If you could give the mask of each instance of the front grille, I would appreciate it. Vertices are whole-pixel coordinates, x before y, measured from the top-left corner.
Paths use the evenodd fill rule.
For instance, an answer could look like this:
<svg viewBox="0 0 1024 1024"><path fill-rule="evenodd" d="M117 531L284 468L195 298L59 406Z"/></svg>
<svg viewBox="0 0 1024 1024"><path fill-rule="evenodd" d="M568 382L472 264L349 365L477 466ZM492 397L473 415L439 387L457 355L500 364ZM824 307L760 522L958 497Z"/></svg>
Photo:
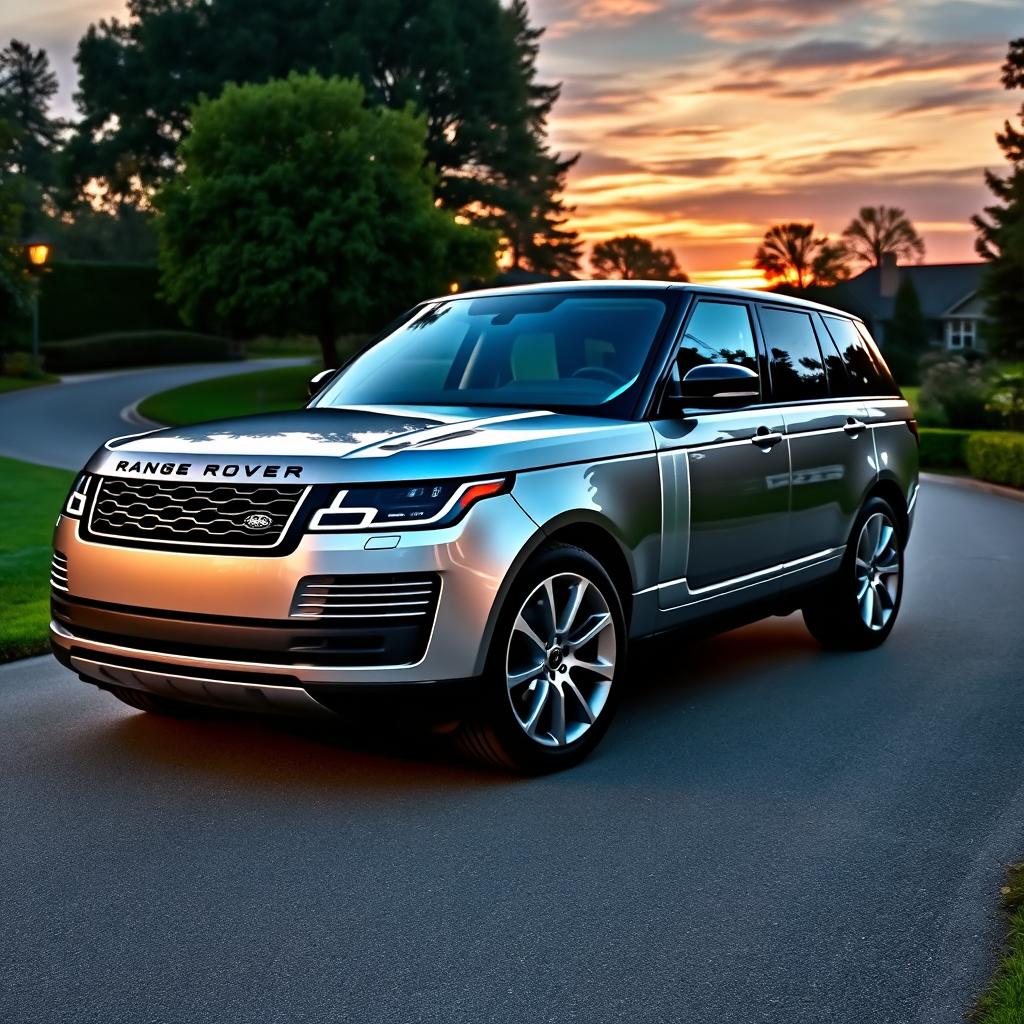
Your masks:
<svg viewBox="0 0 1024 1024"><path fill-rule="evenodd" d="M433 573L347 576L310 576L300 581L291 606L290 616L303 619L360 621L369 620L432 620L440 587L439 577ZM385 623L374 621L374 627L378 628Z"/></svg>
<svg viewBox="0 0 1024 1024"><path fill-rule="evenodd" d="M69 588L68 577L68 559L63 553L55 551L52 556L51 565L50 581L53 588L62 591L67 592Z"/></svg>
<svg viewBox="0 0 1024 1024"><path fill-rule="evenodd" d="M155 545L184 545L210 547L272 548L279 544L308 490L301 486L254 484L201 483L102 478L94 499L87 531L94 536Z"/></svg>

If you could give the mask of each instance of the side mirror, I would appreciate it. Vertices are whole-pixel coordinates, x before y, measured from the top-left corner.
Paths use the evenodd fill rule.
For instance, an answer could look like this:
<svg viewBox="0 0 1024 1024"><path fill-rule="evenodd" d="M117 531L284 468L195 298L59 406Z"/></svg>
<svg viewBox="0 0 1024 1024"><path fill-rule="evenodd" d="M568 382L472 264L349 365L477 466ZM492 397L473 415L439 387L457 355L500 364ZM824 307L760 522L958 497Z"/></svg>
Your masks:
<svg viewBox="0 0 1024 1024"><path fill-rule="evenodd" d="M320 371L311 378L308 383L308 393L311 398L321 391L331 377L335 374L336 370L332 368Z"/></svg>
<svg viewBox="0 0 1024 1024"><path fill-rule="evenodd" d="M755 372L741 365L724 363L712 363L695 367L687 372L678 386L678 394L669 396L672 405L682 408L738 408L756 401L760 395L759 377Z"/></svg>

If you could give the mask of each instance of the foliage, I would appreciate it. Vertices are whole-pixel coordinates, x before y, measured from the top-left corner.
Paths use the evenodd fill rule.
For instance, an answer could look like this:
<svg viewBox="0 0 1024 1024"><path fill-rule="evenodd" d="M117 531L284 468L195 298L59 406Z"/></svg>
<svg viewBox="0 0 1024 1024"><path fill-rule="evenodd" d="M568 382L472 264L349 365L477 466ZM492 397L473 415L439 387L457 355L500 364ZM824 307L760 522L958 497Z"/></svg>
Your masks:
<svg viewBox="0 0 1024 1024"><path fill-rule="evenodd" d="M986 170L986 182L998 201L984 209L984 213L972 219L980 234L976 243L977 253L989 262L982 281L981 293L987 301L988 320L983 328L987 351L1002 358L1024 358L1024 132L1005 121L1004 130L995 137L1011 166L1005 177ZM1002 68L1002 81L1007 89L1024 89L1024 37L1011 41L1007 58ZM1018 116L1024 129L1024 103Z"/></svg>
<svg viewBox="0 0 1024 1024"><path fill-rule="evenodd" d="M881 205L874 207L862 207L857 215L844 230L842 236L843 244L850 257L869 265L880 267L885 256L894 256L898 262L910 262L923 260L925 252L924 242L902 208Z"/></svg>
<svg viewBox="0 0 1024 1024"><path fill-rule="evenodd" d="M308 381L319 367L310 363L222 377L182 386L151 396L140 403L139 411L143 416L160 423L177 426L262 413L292 410L303 407L308 399Z"/></svg>
<svg viewBox="0 0 1024 1024"><path fill-rule="evenodd" d="M0 534L0 606L5 610L0 619L0 662L43 653L48 649L49 598L49 568L53 524L74 478L70 472L0 458L0 521L5 525Z"/></svg>
<svg viewBox="0 0 1024 1024"><path fill-rule="evenodd" d="M104 183L108 203L146 205L151 193L177 171L179 145L190 128L192 107L201 95L217 98L226 83L264 83L294 71L357 77L371 102L402 111L411 103L425 118L425 157L438 173L434 191L444 204L501 231L519 267L571 273L579 263L579 239L565 227L566 210L560 196L571 163L549 152L545 124L561 88L536 81L536 57L541 31L530 27L525 0L504 4L497 0L333 0L327 4L314 0L128 0L128 19L108 19L90 27L78 46L80 122L68 146L74 183L79 192L94 176Z"/></svg>
<svg viewBox="0 0 1024 1024"><path fill-rule="evenodd" d="M266 333L312 333L319 339L326 365L336 365L335 341L339 333L385 321L427 296L448 290L449 282L493 273L495 240L490 233L456 223L448 212L433 205L432 176L424 162L425 121L409 112L366 107L364 90L356 81L296 75L261 85L228 86L217 100L202 99L193 112L192 130L180 147L183 172L157 195L163 289L188 324L211 327L237 340Z"/></svg>
<svg viewBox="0 0 1024 1024"><path fill-rule="evenodd" d="M40 327L43 341L58 341L102 333L153 330L180 330L184 325L175 310L158 297L159 273L156 267L147 265L60 261L53 264L41 278Z"/></svg>
<svg viewBox="0 0 1024 1024"><path fill-rule="evenodd" d="M885 338L885 358L899 384L917 384L920 378L919 360L929 351L930 335L927 319L924 314L916 288L909 276L905 276L895 296L893 315L887 326Z"/></svg>
<svg viewBox="0 0 1024 1024"><path fill-rule="evenodd" d="M991 381L987 397L986 409L999 415L1006 426L1012 429L1024 429L1024 367L1016 366L1008 366L996 371Z"/></svg>
<svg viewBox="0 0 1024 1024"><path fill-rule="evenodd" d="M155 267L157 255L157 239L154 216L151 212L131 206L123 206L114 213L104 209L96 209L86 202L78 202L58 218L53 219L48 233L53 237L55 251L64 261L148 264Z"/></svg>
<svg viewBox="0 0 1024 1024"><path fill-rule="evenodd" d="M976 432L969 437L966 448L967 469L973 477L995 483L1024 488L1024 434L1007 432Z"/></svg>
<svg viewBox="0 0 1024 1024"><path fill-rule="evenodd" d="M591 262L595 279L641 279L679 281L685 282L690 279L679 267L675 254L670 248L656 248L650 240L629 234L597 243L592 247Z"/></svg>
<svg viewBox="0 0 1024 1024"><path fill-rule="evenodd" d="M989 421L985 408L988 386L984 368L980 362L968 362L963 356L943 354L938 360L930 363L924 373L920 389L918 419L923 424L931 426L946 426L958 428L974 428L987 426Z"/></svg>
<svg viewBox="0 0 1024 1024"><path fill-rule="evenodd" d="M11 351L3 354L0 358L0 372L4 377L32 381L48 380L53 379L40 368L38 359L34 358L31 352L23 351Z"/></svg>
<svg viewBox="0 0 1024 1024"><path fill-rule="evenodd" d="M183 331L140 331L103 334L68 341L48 343L42 346L45 367L49 372L62 373L124 367L219 361L232 358L232 349L227 339Z"/></svg>
<svg viewBox="0 0 1024 1024"><path fill-rule="evenodd" d="M1006 948L999 967L970 1017L973 1024L1020 1024L1024 1005L1024 864L1013 864L1008 869L1007 884L1001 888L1003 906L1008 918L1008 936Z"/></svg>
<svg viewBox="0 0 1024 1024"><path fill-rule="evenodd" d="M849 276L844 249L840 244L830 242L826 236L815 236L813 223L789 223L772 225L756 252L754 266L763 272L770 283L780 282L791 285L802 291L812 284L831 285Z"/></svg>
<svg viewBox="0 0 1024 1024"><path fill-rule="evenodd" d="M919 432L920 438L919 458L921 467L927 469L966 469L966 448L968 439L972 434L971 430L938 428L921 428Z"/></svg>
<svg viewBox="0 0 1024 1024"><path fill-rule="evenodd" d="M7 121L0 119L0 346L10 344L16 335L18 326L26 307L28 295L28 282L19 248L22 212L20 189L8 170L14 149L16 132Z"/></svg>

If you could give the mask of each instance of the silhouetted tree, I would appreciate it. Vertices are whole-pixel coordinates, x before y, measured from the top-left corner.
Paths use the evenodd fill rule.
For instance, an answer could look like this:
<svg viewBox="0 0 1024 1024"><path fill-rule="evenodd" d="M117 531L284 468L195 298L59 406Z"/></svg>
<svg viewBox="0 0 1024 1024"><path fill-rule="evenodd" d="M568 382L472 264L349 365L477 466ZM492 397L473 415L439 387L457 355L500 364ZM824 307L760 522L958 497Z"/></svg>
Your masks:
<svg viewBox="0 0 1024 1024"><path fill-rule="evenodd" d="M651 240L628 234L597 243L592 248L590 260L596 279L645 279L679 281L689 281L687 276L680 268L672 249L655 247Z"/></svg>
<svg viewBox="0 0 1024 1024"><path fill-rule="evenodd" d="M269 331L312 333L319 339L326 367L337 365L336 338L340 333L378 324L430 294L446 291L449 282L464 276L483 277L493 273L495 240L490 232L456 223L451 214L433 204L433 174L424 162L425 122L410 112L367 106L365 91L357 81L296 75L260 85L228 86L217 100L202 99L192 112L193 123L179 150L182 171L156 195L161 246L160 261L164 291L189 324L214 327L238 339Z"/></svg>
<svg viewBox="0 0 1024 1024"><path fill-rule="evenodd" d="M880 267L885 256L894 255L898 262L920 261L925 255L925 244L902 208L880 205L872 207L862 207L857 215L843 231L842 241L851 258L872 266Z"/></svg>
<svg viewBox="0 0 1024 1024"><path fill-rule="evenodd" d="M1005 177L986 170L985 180L998 202L986 207L983 214L972 219L980 234L976 243L977 252L989 262L982 280L981 293L987 300L988 321L983 328L987 349L996 355L1018 359L1024 357L1024 133L1006 120L1003 131L995 136L1011 167ZM1002 65L1002 81L1007 89L1024 89L1024 37L1011 41L1006 62ZM1024 129L1024 103L1018 115Z"/></svg>
<svg viewBox="0 0 1024 1024"><path fill-rule="evenodd" d="M815 236L813 223L788 223L775 225L770 228L756 252L754 266L763 271L769 282L788 284L802 290L814 283L830 285L848 276L845 251L841 245L830 242L827 236Z"/></svg>

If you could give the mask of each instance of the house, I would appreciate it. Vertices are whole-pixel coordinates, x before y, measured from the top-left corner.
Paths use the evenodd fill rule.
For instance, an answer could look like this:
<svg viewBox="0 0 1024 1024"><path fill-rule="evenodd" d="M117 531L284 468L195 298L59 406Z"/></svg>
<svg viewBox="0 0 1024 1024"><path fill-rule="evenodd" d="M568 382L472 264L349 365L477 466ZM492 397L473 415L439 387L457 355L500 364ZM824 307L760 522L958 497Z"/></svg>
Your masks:
<svg viewBox="0 0 1024 1024"><path fill-rule="evenodd" d="M983 348L979 328L985 317L984 302L977 293L986 264L982 262L966 263L898 266L894 258L883 261L882 267L873 267L837 287L837 292L842 291L844 308L857 313L865 320L879 344L884 348L887 323L892 318L896 295L901 284L908 279L913 283L931 332L932 344L956 351Z"/></svg>

